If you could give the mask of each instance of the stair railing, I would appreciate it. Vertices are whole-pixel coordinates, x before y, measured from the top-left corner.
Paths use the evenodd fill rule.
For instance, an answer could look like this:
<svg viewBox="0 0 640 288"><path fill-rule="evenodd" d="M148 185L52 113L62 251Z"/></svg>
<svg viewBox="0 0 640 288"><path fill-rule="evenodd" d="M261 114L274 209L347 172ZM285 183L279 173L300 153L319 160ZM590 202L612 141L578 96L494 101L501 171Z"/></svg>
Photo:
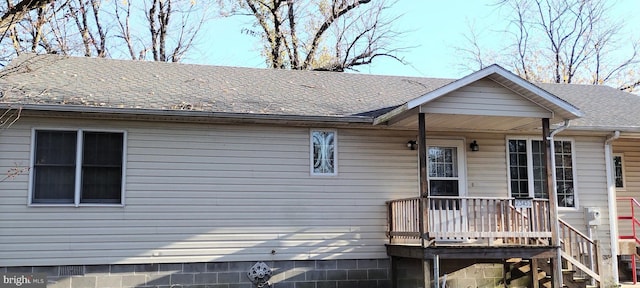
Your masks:
<svg viewBox="0 0 640 288"><path fill-rule="evenodd" d="M635 240L636 245L640 244L640 238L637 233L640 229L640 221L636 216L636 211L640 211L640 204L635 198L629 197L617 197L618 211L620 213L627 209L620 209L627 202L629 206L629 210L630 214L618 215L618 239ZM632 272L633 284L637 284L637 271L636 266L637 252L631 255L631 268ZM626 232L631 234L622 234ZM623 225L624 222L627 225Z"/></svg>
<svg viewBox="0 0 640 288"><path fill-rule="evenodd" d="M636 211L640 211L640 204L635 198L629 197L618 197L617 200L618 204L622 204L624 207L626 201L629 205L630 210L630 214L622 215L618 215L619 224L619 239L628 239L635 240L637 244L640 244L640 237L637 235L640 230L640 220L636 216ZM620 220L628 220L627 225L620 225L624 222ZM632 234L621 234L624 232L628 232L629 230ZM618 211L621 212L625 210L619 207ZM620 229L621 226L624 229ZM630 225L632 227L627 227Z"/></svg>
<svg viewBox="0 0 640 288"><path fill-rule="evenodd" d="M571 269L574 267L591 277L594 280L601 283L600 271L599 263L603 261L600 249L599 241L593 240L570 225L565 221L558 218L559 222L561 247L561 256L567 263L567 268Z"/></svg>
<svg viewBox="0 0 640 288"><path fill-rule="evenodd" d="M563 220L559 218L561 249L561 256L567 263L568 269L576 268L590 277L601 284L600 271L600 264L603 261L600 249L599 241L593 240L571 226Z"/></svg>

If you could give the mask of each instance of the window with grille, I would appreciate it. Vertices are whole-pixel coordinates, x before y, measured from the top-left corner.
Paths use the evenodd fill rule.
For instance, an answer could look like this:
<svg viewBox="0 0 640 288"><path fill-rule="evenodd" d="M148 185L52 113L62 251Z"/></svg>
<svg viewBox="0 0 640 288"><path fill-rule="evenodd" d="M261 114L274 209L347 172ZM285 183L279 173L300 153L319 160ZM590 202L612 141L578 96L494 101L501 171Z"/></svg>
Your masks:
<svg viewBox="0 0 640 288"><path fill-rule="evenodd" d="M623 154L614 154L613 158L614 168L614 175L615 187L621 190L625 188L624 164Z"/></svg>
<svg viewBox="0 0 640 288"><path fill-rule="evenodd" d="M530 197L539 198L549 198L546 192L547 182L547 173L544 160L544 152L545 148L542 140L530 139L509 139L508 144L509 176L511 196L517 198L526 198ZM554 140L555 160L555 168L558 203L558 207L576 207L575 178L573 142L569 140Z"/></svg>
<svg viewBox="0 0 640 288"><path fill-rule="evenodd" d="M333 130L312 130L310 134L311 138L311 175L336 175L337 173L337 132Z"/></svg>

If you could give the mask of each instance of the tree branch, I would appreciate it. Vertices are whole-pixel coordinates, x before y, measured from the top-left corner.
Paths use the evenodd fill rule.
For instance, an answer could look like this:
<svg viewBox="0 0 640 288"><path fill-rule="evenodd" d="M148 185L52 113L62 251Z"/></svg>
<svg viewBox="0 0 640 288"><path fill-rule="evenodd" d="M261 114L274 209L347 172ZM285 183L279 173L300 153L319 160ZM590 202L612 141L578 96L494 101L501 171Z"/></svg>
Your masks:
<svg viewBox="0 0 640 288"><path fill-rule="evenodd" d="M345 6L341 8L336 6L337 0L333 0L333 7L332 12L329 16L318 29L315 34L310 44L310 49L301 67L303 69L308 69L309 66L313 58L318 47L319 42L322 36L335 20L340 17L352 10L357 8L359 5L368 3L372 0L357 0L353 3Z"/></svg>

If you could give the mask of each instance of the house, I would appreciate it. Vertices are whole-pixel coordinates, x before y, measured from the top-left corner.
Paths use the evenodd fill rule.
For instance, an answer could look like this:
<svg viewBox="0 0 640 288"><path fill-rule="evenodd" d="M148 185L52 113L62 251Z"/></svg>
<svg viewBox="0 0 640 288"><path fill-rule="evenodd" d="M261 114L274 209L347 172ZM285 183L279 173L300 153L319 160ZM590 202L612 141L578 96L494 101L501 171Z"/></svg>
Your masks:
<svg viewBox="0 0 640 288"><path fill-rule="evenodd" d="M452 287L537 286L583 285L572 276L580 276L601 287L615 283L630 271L618 270L619 234L635 249L633 206L640 181L640 116L634 111L640 104L638 96L604 86L532 84L495 65L458 79L443 79L224 67L69 57L54 55L20 55L0 75L3 129L0 135L0 171L16 168L22 172L0 183L0 273L41 273L47 275L50 287L250 287L268 280L273 287L423 287L447 282ZM559 266L579 274L565 276Z"/></svg>

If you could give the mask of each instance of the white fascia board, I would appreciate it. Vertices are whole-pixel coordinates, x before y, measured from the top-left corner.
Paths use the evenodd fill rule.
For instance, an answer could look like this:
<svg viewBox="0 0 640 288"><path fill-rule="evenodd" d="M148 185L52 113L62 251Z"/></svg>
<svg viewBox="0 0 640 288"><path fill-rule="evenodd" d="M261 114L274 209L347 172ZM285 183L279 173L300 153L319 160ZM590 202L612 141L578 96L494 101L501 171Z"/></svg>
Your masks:
<svg viewBox="0 0 640 288"><path fill-rule="evenodd" d="M552 103L562 109L572 114L577 117L583 117L584 113L576 107L563 100L558 97L535 85L508 71L501 67L496 65L498 69L496 73L505 78L519 85L537 95Z"/></svg>

